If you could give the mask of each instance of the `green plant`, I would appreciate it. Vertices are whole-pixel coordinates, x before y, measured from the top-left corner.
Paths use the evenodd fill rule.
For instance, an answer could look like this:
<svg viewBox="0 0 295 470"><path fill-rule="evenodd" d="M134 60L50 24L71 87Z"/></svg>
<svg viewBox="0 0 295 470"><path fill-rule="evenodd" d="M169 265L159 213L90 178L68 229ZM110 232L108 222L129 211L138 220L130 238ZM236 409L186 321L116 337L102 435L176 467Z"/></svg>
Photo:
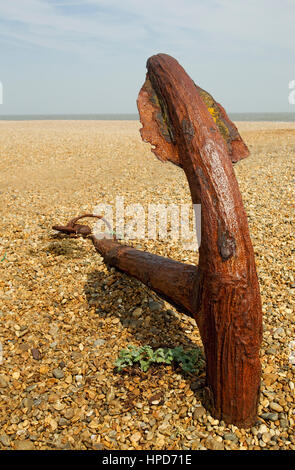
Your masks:
<svg viewBox="0 0 295 470"><path fill-rule="evenodd" d="M152 363L158 363L171 364L174 362L178 363L185 372L195 372L197 368L202 366L204 362L202 358L202 352L198 349L189 350L185 352L181 345L172 349L170 348L159 348L154 351L150 346L145 346L137 347L130 344L127 348L120 351L119 356L115 362L118 371L121 371L127 367L134 365L134 363L138 363L142 371L146 372Z"/></svg>

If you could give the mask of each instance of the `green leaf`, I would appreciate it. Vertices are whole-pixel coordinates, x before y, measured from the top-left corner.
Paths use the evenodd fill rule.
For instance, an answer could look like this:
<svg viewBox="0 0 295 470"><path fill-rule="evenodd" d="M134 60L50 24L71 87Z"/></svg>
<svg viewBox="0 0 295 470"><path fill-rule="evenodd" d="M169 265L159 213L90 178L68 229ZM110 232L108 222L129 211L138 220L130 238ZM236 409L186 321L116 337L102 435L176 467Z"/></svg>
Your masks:
<svg viewBox="0 0 295 470"><path fill-rule="evenodd" d="M150 363L151 362L147 361L141 360L140 363L141 370L145 372L148 370Z"/></svg>
<svg viewBox="0 0 295 470"><path fill-rule="evenodd" d="M159 348L155 351L148 345L139 347L132 345L128 345L126 349L121 350L115 364L119 371L126 367L131 366L138 362L139 362L141 369L145 372L147 371L151 363L160 363L171 364L173 361L179 364L185 372L192 372L196 370L196 364L200 368L204 365L204 361L202 358L201 352L198 348L184 352L182 345L172 349L170 348L165 349L163 348Z"/></svg>

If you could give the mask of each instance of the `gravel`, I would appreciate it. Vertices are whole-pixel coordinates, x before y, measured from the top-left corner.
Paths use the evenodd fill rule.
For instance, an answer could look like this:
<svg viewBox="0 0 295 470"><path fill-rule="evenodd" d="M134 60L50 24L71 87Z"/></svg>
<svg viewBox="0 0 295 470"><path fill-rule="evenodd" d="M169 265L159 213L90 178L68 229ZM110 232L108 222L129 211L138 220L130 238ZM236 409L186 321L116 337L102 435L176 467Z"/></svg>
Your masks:
<svg viewBox="0 0 295 470"><path fill-rule="evenodd" d="M125 197L125 204L141 203L146 210L150 202L185 204L191 203L186 180L181 170L170 164L162 164L150 153L150 146L140 141L138 122L74 121L10 122L0 120L0 186L1 198L0 259L7 255L0 263L0 290L1 306L0 325L3 359L0 365L0 449L158 449L295 450L295 411L294 376L295 366L290 359L294 353L294 237L295 123L237 123L252 155L238 164L235 168L249 222L263 301L264 333L261 351L262 381L257 424L250 429L240 429L214 419L202 406L205 372L202 367L197 374L183 374L180 368L160 365L143 372L135 367L118 374L113 365L120 351L131 343L137 346L202 348L200 336L193 320L182 315L139 282L105 265L89 241L56 235L51 228L53 224L63 224L76 215L91 211L100 202L112 204L117 195ZM128 241L130 245L181 261L197 263L198 255L172 240L146 239Z"/></svg>

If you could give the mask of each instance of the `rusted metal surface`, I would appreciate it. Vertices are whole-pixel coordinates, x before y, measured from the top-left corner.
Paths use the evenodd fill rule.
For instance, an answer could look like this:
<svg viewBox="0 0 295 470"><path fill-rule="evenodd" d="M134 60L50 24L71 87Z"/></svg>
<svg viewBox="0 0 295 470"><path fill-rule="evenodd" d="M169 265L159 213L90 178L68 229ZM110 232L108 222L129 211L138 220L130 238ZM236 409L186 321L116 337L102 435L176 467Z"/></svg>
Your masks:
<svg viewBox="0 0 295 470"><path fill-rule="evenodd" d="M140 91L138 99L138 108L144 122L144 127L140 130L142 138L145 142L150 142L155 147L151 149L161 161L170 161L179 166L182 166L178 148L174 134L177 131L172 128L172 124L165 101L160 91L155 92L148 74L146 80ZM227 146L228 154L232 162L235 163L249 155L249 151L246 145L243 141L235 125L231 122L224 109L210 94L195 84L196 91L201 98L217 126L219 132L222 136ZM182 125L182 132L192 137L195 130L184 117Z"/></svg>
<svg viewBox="0 0 295 470"><path fill-rule="evenodd" d="M234 124L229 118L224 108L218 103L214 99L210 94L201 88L195 85L197 89L198 93L204 102L208 110L212 116L218 128L218 129L225 141L227 146L228 152L232 162L235 163L244 158L249 157L249 151L246 145L239 134L237 127Z"/></svg>
<svg viewBox="0 0 295 470"><path fill-rule="evenodd" d="M181 311L195 318L204 346L206 357L206 406L217 419L243 427L252 426L256 420L259 395L261 370L259 353L262 336L262 315L260 294L253 251L246 216L232 163L246 157L249 151L221 106L217 104L209 94L198 88L176 60L166 54L159 54L148 59L146 81L139 94L138 105L142 127L141 132L142 138L154 146L153 151L162 161L169 161L181 167L186 174L193 203L202 203L202 233L198 267L184 264L122 245L115 240L100 239L89 233L96 249L104 258L107 263L139 279ZM76 225L77 218L61 229L65 233L78 234L88 229Z"/></svg>
<svg viewBox="0 0 295 470"><path fill-rule="evenodd" d="M95 218L104 220L106 224L107 222L103 217L92 214L85 214L74 218L70 220L66 226L58 225L51 227L55 230L68 235L71 237L74 237L78 235L82 235L84 237L90 236L92 232L90 227L86 225L78 224L77 225L77 221L83 218Z"/></svg>

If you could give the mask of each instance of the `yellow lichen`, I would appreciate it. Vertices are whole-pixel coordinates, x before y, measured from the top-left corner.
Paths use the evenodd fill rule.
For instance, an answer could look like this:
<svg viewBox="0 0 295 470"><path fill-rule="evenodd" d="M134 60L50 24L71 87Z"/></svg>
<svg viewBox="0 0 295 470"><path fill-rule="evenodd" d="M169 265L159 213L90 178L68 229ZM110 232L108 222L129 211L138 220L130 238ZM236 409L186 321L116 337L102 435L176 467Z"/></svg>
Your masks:
<svg viewBox="0 0 295 470"><path fill-rule="evenodd" d="M230 132L228 127L224 121L223 120L219 109L217 104L212 96L204 90L199 87L197 87L198 91L208 110L212 116L221 134L226 141L230 140Z"/></svg>

